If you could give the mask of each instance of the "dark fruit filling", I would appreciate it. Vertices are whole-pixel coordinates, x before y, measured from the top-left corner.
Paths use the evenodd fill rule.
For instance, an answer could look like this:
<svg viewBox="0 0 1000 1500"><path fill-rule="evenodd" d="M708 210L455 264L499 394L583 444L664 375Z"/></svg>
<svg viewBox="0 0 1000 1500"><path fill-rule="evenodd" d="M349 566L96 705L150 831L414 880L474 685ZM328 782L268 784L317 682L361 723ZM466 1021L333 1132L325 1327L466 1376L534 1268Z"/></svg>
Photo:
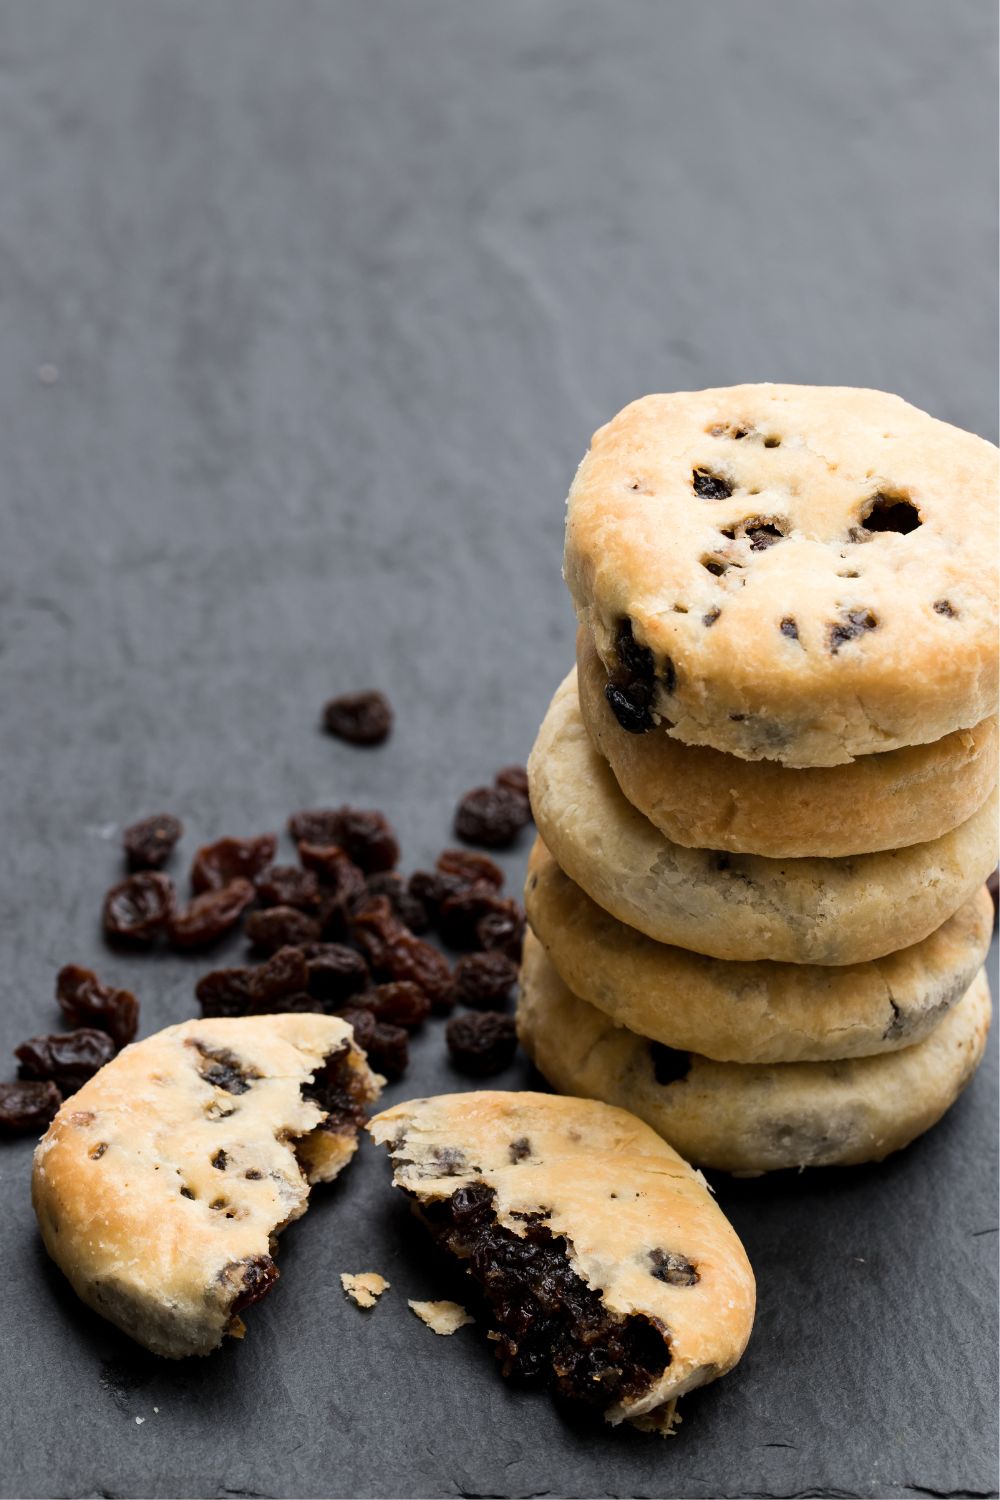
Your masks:
<svg viewBox="0 0 1000 1500"><path fill-rule="evenodd" d="M471 1183L440 1202L421 1207L436 1242L463 1262L488 1308L502 1374L531 1383L548 1385L560 1398L601 1408L642 1395L667 1367L671 1356L664 1330L642 1315L622 1316L605 1307L601 1292L591 1289L568 1263L568 1242L533 1217L526 1220L523 1237L498 1223L494 1208L495 1190L483 1183Z"/></svg>
<svg viewBox="0 0 1000 1500"><path fill-rule="evenodd" d="M361 1128L366 1118L366 1093L364 1077L359 1070L351 1066L349 1048L346 1044L337 1051L328 1055L311 1080L302 1086L302 1096L316 1103L328 1115L319 1128L332 1133L352 1133Z"/></svg>

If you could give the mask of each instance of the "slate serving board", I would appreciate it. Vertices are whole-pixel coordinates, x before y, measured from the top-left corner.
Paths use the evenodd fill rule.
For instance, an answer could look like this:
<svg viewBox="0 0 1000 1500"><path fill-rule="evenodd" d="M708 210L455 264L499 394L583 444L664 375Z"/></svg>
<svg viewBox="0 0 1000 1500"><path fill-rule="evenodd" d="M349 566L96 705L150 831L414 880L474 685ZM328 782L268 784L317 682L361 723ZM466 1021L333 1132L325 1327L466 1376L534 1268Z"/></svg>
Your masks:
<svg viewBox="0 0 1000 1500"><path fill-rule="evenodd" d="M122 821L165 808L187 820L184 861L201 839L280 827L289 809L332 799L385 808L399 827L409 868L426 863L447 840L455 797L501 764L522 758L572 651L572 614L559 575L563 493L592 429L638 393L762 378L880 385L991 437L996 413L994 9L977 0L691 3L446 3L7 0L0 16L0 399L2 414L3 1049L56 1022L52 979L62 961L90 962L140 993L144 1033L193 1013L194 960L108 957L96 927ZM996 1050L942 1127L883 1167L714 1184L759 1273L760 1311L748 1355L733 1377L683 1402L684 1424L672 1442L565 1421L543 1397L505 1389L474 1330L438 1340L405 1310L405 1297L447 1295L454 1285L415 1235L373 1147L283 1240L280 1287L250 1317L248 1338L199 1363L160 1364L78 1306L40 1251L27 1198L30 1144L0 1147L4 1292L0 1300L0 1485L5 1496L986 1495L996 1487L996 1064ZM384 750L354 753L316 732L318 706L334 689L380 684L398 707L398 733ZM390 1098L460 1087L434 1025ZM393 1289L367 1317L341 1297L339 1271L381 1270ZM528 841L504 860L517 885ZM500 1083L530 1083L519 1064Z"/></svg>

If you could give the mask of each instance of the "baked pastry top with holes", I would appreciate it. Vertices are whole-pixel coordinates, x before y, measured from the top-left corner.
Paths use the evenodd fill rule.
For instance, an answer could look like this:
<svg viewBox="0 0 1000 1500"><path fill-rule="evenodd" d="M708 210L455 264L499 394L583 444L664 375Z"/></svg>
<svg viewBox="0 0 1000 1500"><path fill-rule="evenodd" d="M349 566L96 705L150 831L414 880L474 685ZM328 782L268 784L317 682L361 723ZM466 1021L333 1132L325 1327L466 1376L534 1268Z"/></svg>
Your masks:
<svg viewBox="0 0 1000 1500"><path fill-rule="evenodd" d="M793 766L836 765L862 755L933 740L986 719L997 708L997 451L991 444L879 391L763 384L644 397L596 432L569 495L564 571L581 621L591 629L608 674L607 698L623 727L639 734L660 725L672 737L751 759L774 759Z"/></svg>
<svg viewBox="0 0 1000 1500"><path fill-rule="evenodd" d="M434 1239L468 1274L461 1300L471 1302L506 1376L548 1387L562 1399L588 1405L609 1420L662 1429L669 1424L676 1397L727 1372L741 1356L752 1327L755 1299L754 1277L739 1238L712 1199L703 1178L633 1114L592 1101L537 1094L486 1091L407 1101L375 1117L369 1132L392 1153L395 1185L403 1190Z"/></svg>
<svg viewBox="0 0 1000 1500"><path fill-rule="evenodd" d="M335 1178L356 1152L358 1132L383 1081L370 1071L346 1022L320 1014L285 1014L250 1018L197 1020L171 1027L125 1049L64 1103L36 1150L31 1196L46 1249L85 1303L155 1353L174 1358L211 1352L226 1334L243 1336L240 1312L269 1293L277 1277L275 1235L306 1210L311 1185Z"/></svg>

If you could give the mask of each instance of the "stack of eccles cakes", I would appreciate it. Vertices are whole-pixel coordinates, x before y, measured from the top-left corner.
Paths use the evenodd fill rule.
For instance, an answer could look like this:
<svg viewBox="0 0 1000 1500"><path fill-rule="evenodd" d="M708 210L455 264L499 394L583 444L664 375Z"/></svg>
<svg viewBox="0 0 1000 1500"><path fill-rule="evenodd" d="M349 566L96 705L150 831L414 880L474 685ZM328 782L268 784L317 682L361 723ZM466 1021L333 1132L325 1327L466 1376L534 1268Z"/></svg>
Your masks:
<svg viewBox="0 0 1000 1500"><path fill-rule="evenodd" d="M981 1060L991 1013L984 968L994 916L985 881L997 862L996 449L982 439L932 418L888 393L852 389L749 385L639 399L596 433L569 495L564 573L579 617L576 667L556 691L529 761L530 793L539 834L525 886L529 921L518 1022L522 1043L556 1090L629 1108L695 1165L740 1173L879 1160L931 1127L956 1099Z"/></svg>

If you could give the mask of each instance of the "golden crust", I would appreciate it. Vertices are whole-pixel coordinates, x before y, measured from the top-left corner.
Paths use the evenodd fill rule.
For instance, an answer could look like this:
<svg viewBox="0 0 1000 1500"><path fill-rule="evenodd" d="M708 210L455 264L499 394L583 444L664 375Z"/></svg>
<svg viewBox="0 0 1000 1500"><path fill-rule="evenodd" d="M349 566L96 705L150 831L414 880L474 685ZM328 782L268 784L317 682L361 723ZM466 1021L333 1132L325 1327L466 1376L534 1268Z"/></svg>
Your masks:
<svg viewBox="0 0 1000 1500"><path fill-rule="evenodd" d="M754 1277L739 1239L711 1197L702 1179L654 1132L626 1111L587 1101L540 1094L486 1091L407 1101L375 1117L368 1127L376 1141L388 1145L394 1159L394 1181L420 1205L446 1198L467 1182L484 1182L495 1189L499 1223L523 1237L525 1222L514 1215L547 1209L546 1226L567 1239L570 1264L614 1312L657 1319L667 1328L672 1358L662 1377L644 1394L606 1412L611 1423L655 1413L681 1393L725 1373L741 1357L752 1327L755 1297ZM684 1255L699 1274L695 1285L670 1285L651 1274L650 1250L661 1248ZM443 1165L441 1151L452 1147Z"/></svg>
<svg viewBox="0 0 1000 1500"><path fill-rule="evenodd" d="M755 855L724 855L671 843L624 798L609 766L592 746L581 719L574 670L557 690L530 756L528 769L532 807L539 832L560 866L599 906L652 938L718 958L835 965L863 962L920 941L947 920L984 882L996 863L996 794L962 826L936 840L904 849L837 859L807 858L781 861Z"/></svg>
<svg viewBox="0 0 1000 1500"><path fill-rule="evenodd" d="M530 857L524 901L532 929L568 988L619 1024L670 1047L742 1064L840 1059L900 1050L923 1039L968 989L990 949L993 903L984 886L940 928L918 944L867 963L832 967L767 962L742 963L713 959L647 938L602 910L562 872L540 839Z"/></svg>
<svg viewBox="0 0 1000 1500"><path fill-rule="evenodd" d="M844 766L795 769L770 760L746 761L710 748L687 746L658 727L645 734L630 734L619 725L603 691L609 678L589 632L580 627L577 640L578 684L582 717L596 749L608 761L626 798L673 842L689 847L756 853L770 857L833 857L902 847L935 839L968 819L987 799L997 779L997 721L995 716L932 743L863 756Z"/></svg>
<svg viewBox="0 0 1000 1500"><path fill-rule="evenodd" d="M527 934L517 1018L520 1041L546 1079L559 1090L628 1106L688 1158L701 1166L743 1174L806 1166L846 1165L881 1159L906 1145L938 1121L970 1080L982 1057L991 1016L989 986L981 970L968 991L924 1041L894 1054L835 1062L784 1063L764 1066L717 1062L692 1053L688 1072L672 1081L658 1082L650 1041L616 1024L568 990L535 938Z"/></svg>
<svg viewBox="0 0 1000 1500"><path fill-rule="evenodd" d="M346 1022L322 1015L292 1014L238 1019L195 1020L169 1028L123 1050L62 1106L35 1152L32 1198L46 1249L84 1302L152 1351L173 1358L210 1352L233 1327L233 1304L247 1285L247 1267L271 1252L271 1236L305 1212L311 1183L333 1180L358 1147L355 1129L322 1130L327 1112L300 1092L327 1056L346 1049L364 1099L376 1099L382 1080L370 1072ZM205 1075L214 1060L236 1058L249 1086L238 1094L212 1083Z"/></svg>
<svg viewBox="0 0 1000 1500"><path fill-rule="evenodd" d="M750 759L775 759L794 766L838 765L859 756L935 740L997 712L996 449L989 443L913 408L896 396L870 390L761 384L644 397L596 432L569 495L564 572L581 621L592 628L602 660L613 667L618 623L631 618L636 641L653 649L661 678L668 658L676 681L658 704L673 737ZM908 533L856 531L874 496L911 501L922 523ZM739 532L749 518L774 522L784 537L759 552ZM692 486L698 468L733 485L730 496L703 499ZM834 632L852 613L875 624L838 643Z"/></svg>

